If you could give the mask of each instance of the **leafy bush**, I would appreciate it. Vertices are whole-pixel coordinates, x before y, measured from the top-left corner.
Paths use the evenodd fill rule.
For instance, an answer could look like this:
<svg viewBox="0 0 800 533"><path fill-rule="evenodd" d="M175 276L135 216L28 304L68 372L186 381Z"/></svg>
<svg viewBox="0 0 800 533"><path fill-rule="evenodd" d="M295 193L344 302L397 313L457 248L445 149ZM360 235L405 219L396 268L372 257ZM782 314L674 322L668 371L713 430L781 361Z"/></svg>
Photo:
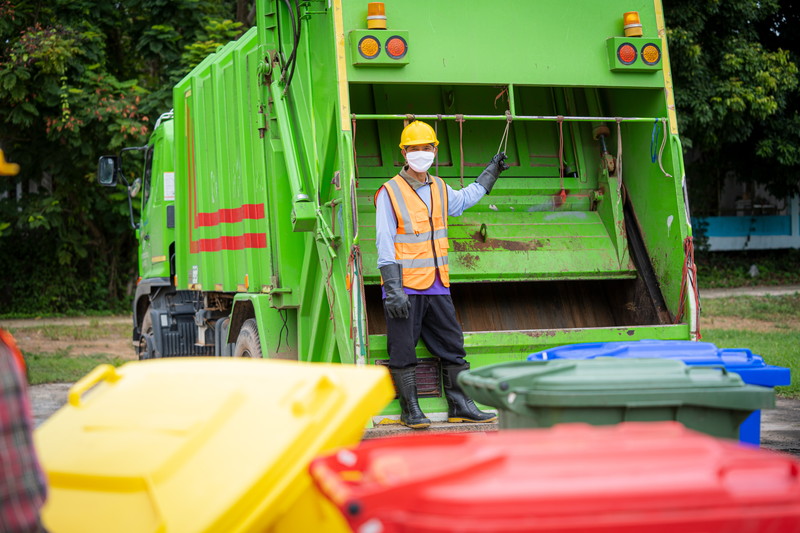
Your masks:
<svg viewBox="0 0 800 533"><path fill-rule="evenodd" d="M800 284L800 250L766 250L764 251L707 252L696 251L695 257L698 268L698 280L701 288L723 288L749 286ZM750 269L754 264L758 270L758 275L754 277L750 275Z"/></svg>

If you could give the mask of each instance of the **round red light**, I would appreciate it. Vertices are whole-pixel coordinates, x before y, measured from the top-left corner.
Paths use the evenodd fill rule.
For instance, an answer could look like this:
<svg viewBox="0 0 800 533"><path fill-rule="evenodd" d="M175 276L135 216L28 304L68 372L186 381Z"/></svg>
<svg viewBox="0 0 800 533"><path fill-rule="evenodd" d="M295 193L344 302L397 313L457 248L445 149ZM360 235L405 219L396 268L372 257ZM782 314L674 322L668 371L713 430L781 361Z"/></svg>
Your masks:
<svg viewBox="0 0 800 533"><path fill-rule="evenodd" d="M387 40L386 45L386 51L389 56L394 59L399 59L405 56L407 52L407 44L405 40L401 37L397 36L392 36Z"/></svg>
<svg viewBox="0 0 800 533"><path fill-rule="evenodd" d="M624 43L618 47L617 54L618 58L623 64L628 65L634 63L637 57L637 53L636 49L632 44L628 43Z"/></svg>

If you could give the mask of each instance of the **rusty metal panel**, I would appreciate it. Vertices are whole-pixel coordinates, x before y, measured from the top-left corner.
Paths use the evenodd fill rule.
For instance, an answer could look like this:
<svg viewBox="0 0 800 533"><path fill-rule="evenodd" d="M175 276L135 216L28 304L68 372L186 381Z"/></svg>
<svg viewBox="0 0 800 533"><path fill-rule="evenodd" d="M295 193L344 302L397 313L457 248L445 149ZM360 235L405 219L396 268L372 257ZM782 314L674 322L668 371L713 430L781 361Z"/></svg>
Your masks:
<svg viewBox="0 0 800 533"><path fill-rule="evenodd" d="M416 379L418 395L420 398L429 397L437 397L441 396L441 368L438 358L420 358L416 368ZM389 359L383 359L381 360L376 360L375 364L388 367Z"/></svg>

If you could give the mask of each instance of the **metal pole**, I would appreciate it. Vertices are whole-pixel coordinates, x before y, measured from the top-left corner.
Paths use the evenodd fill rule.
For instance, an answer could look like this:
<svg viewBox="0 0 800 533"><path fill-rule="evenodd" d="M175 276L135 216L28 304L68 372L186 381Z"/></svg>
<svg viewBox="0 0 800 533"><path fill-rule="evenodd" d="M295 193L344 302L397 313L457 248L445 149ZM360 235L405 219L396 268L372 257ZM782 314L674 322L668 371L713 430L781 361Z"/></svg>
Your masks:
<svg viewBox="0 0 800 533"><path fill-rule="evenodd" d="M619 120L622 122L647 122L652 123L656 120L664 120L663 118L649 117L601 117L579 116L564 116L560 117L563 121L578 122L609 121L615 122ZM358 120L403 120L408 118L408 115L402 114L352 114L350 118ZM560 120L558 116L512 115L511 116L512 120L527 121L555 121ZM464 120L472 120L503 121L507 120L506 115L463 115ZM457 115L447 115L417 114L414 118L431 120L435 119L450 120L455 120Z"/></svg>

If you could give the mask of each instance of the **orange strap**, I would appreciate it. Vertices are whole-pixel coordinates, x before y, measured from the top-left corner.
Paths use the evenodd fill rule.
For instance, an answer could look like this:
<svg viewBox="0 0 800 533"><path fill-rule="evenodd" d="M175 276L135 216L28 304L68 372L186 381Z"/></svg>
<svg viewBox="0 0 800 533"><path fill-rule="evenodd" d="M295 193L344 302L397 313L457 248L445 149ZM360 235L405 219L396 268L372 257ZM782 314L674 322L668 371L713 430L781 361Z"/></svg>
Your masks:
<svg viewBox="0 0 800 533"><path fill-rule="evenodd" d="M684 251L685 255L679 299L679 305L677 314L675 318L675 323L679 324L685 312L685 302L687 294L687 290L692 290L696 304L699 309L699 289L697 285L697 268L694 259L693 238L690 236L684 240ZM702 339L699 323L699 316L696 315L696 335L698 340ZM697 314L698 309L694 310Z"/></svg>
<svg viewBox="0 0 800 533"><path fill-rule="evenodd" d="M22 354L17 345L15 340L11 334L0 328L0 341L9 347L10 352L17 362L22 373L26 376L26 364Z"/></svg>

